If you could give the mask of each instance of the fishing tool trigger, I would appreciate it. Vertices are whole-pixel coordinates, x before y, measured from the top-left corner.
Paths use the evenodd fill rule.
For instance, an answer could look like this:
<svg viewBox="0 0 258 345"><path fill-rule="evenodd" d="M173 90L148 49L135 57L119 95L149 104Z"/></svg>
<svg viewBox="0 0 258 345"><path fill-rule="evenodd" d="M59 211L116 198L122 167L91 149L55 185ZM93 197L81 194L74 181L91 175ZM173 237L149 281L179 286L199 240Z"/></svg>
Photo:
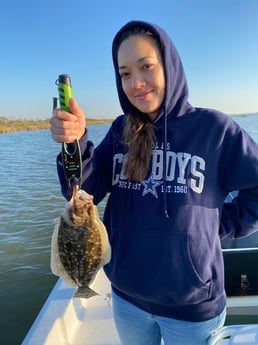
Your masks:
<svg viewBox="0 0 258 345"><path fill-rule="evenodd" d="M78 139L68 146L68 144L66 143L62 143L62 160L64 171L65 177L67 181L69 188L72 189L75 185L79 186L79 190L81 186L82 174L82 162L80 146Z"/></svg>

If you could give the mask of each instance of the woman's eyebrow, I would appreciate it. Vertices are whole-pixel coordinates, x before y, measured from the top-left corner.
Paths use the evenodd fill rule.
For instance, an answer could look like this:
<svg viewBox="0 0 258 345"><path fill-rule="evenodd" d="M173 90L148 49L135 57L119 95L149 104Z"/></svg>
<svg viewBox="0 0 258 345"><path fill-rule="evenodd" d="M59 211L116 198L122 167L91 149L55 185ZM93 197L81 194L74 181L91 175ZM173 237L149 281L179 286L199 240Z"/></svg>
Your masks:
<svg viewBox="0 0 258 345"><path fill-rule="evenodd" d="M154 58L151 56L146 56L141 58L140 58L136 61L137 63L142 62L146 59L150 58ZM124 65L120 65L122 66L118 66L118 68L119 70L124 69L127 67Z"/></svg>

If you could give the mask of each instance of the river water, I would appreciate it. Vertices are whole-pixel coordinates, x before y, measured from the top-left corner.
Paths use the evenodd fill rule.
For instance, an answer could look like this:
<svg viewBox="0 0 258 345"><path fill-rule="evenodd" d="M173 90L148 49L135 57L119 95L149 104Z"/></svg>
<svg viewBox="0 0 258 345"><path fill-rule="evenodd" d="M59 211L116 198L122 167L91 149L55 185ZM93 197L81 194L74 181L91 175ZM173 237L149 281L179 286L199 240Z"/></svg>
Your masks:
<svg viewBox="0 0 258 345"><path fill-rule="evenodd" d="M60 192L60 188L56 172L55 158L60 149L60 145L52 141L49 130L9 133L0 135L0 149L1 155L0 176L1 180L0 189L0 317L0 345L20 345L57 279L51 272L49 267L50 259L50 245L55 219L59 216L65 205L65 201ZM240 116L235 118L258 142L258 114L247 116ZM88 127L90 139L97 145L111 125L106 125L96 125ZM99 209L102 215L104 204L100 204Z"/></svg>

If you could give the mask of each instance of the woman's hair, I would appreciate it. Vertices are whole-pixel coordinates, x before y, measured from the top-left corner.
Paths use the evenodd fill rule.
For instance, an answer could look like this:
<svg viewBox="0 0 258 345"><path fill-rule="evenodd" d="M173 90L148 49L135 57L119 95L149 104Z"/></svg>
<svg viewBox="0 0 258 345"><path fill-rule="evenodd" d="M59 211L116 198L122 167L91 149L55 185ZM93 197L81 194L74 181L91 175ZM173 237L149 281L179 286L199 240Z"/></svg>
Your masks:
<svg viewBox="0 0 258 345"><path fill-rule="evenodd" d="M125 167L125 174L130 181L137 181L135 182L143 181L147 176L151 159L152 152L155 142L155 134L153 125L147 114L143 113L132 107L133 109L130 113L126 114L125 126L124 127L123 139L128 151L128 155ZM158 48L160 51L160 44L157 38L149 31L142 27L133 27L123 32L117 40L115 50L117 55L120 46L122 42L132 36L142 36L151 40Z"/></svg>

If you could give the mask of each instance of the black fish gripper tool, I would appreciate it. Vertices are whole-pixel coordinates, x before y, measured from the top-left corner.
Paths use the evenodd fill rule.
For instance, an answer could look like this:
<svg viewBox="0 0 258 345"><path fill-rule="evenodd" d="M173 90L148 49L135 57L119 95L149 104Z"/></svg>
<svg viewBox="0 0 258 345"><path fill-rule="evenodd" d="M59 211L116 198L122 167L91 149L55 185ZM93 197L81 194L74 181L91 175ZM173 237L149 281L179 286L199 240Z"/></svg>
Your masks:
<svg viewBox="0 0 258 345"><path fill-rule="evenodd" d="M80 189L81 188L82 172L82 162L80 146L78 139L76 139L73 143L69 144L65 143L62 143L62 160L65 177L67 181L69 189L73 190L75 186Z"/></svg>

